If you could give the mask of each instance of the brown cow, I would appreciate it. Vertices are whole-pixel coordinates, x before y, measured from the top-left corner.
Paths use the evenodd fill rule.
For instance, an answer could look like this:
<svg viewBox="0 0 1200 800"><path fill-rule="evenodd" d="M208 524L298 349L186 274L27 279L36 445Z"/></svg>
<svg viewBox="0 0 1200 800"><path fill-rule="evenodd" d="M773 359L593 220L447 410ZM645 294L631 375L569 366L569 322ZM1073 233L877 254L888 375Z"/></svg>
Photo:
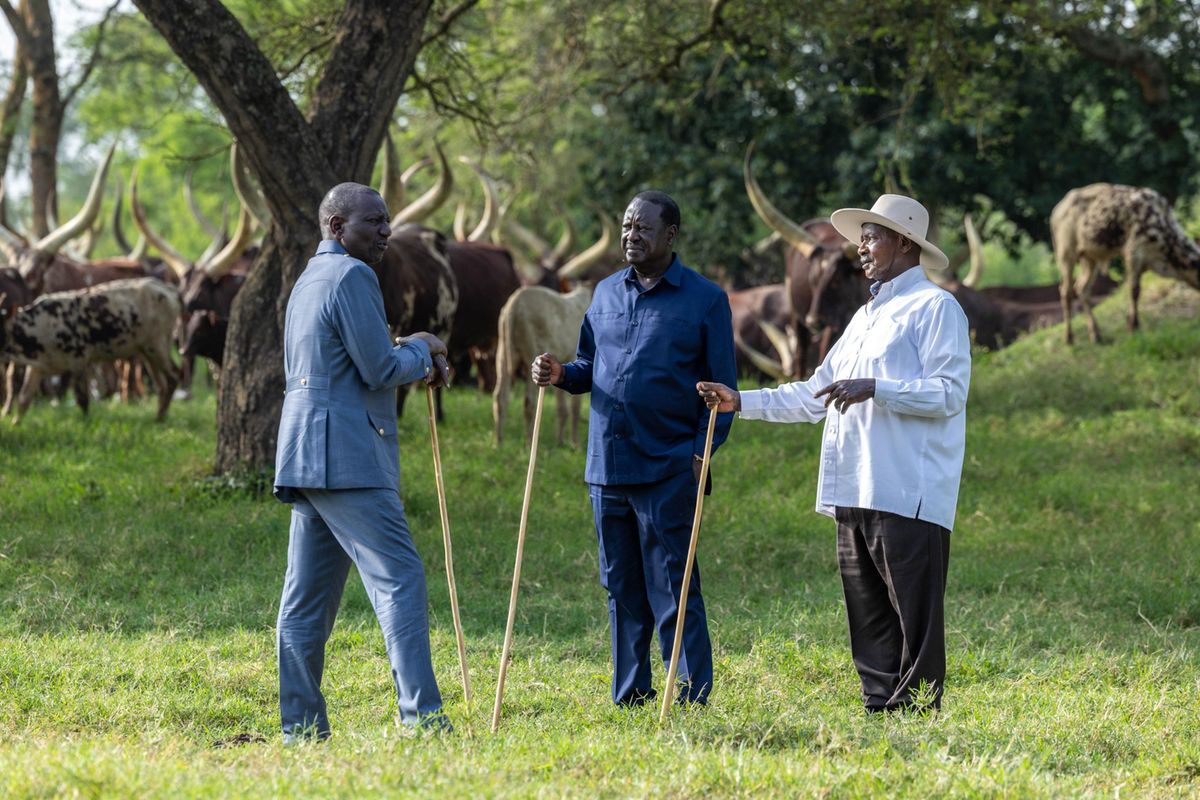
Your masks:
<svg viewBox="0 0 1200 800"><path fill-rule="evenodd" d="M1200 246L1185 233L1165 197L1152 189L1104 183L1098 183L1069 191L1051 212L1050 224L1056 260L1060 271L1060 297L1067 345L1073 341L1070 323L1070 303L1075 285L1073 274L1076 263L1081 265L1079 297L1086 313L1091 341L1098 342L1101 336L1091 308L1090 296L1097 270L1119 255L1124 261L1130 288L1129 330L1133 332L1138 326L1138 306L1141 273L1148 268L1200 289Z"/></svg>
<svg viewBox="0 0 1200 800"><path fill-rule="evenodd" d="M752 173L751 160L754 144L750 143L744 162L744 180L748 197L760 218L790 245L785 256L786 270L785 280L790 306L789 334L795 359L788 367L788 374L795 378L801 378L822 361L855 312L869 296L868 285L859 264L856 246L843 238L826 219L815 219L798 225L775 207L762 191ZM809 354L815 342L817 352Z"/></svg>
<svg viewBox="0 0 1200 800"><path fill-rule="evenodd" d="M87 365L142 356L153 376L159 395L157 420L164 420L178 379L178 371L171 359L171 335L181 307L177 290L153 278L108 282L90 289L43 295L11 316L5 312L0 327L0 355L30 366L17 401L16 420L26 411L42 375L82 371ZM76 398L82 413L87 414L89 395L76 384ZM8 413L12 401L11 395L0 416Z"/></svg>
<svg viewBox="0 0 1200 800"><path fill-rule="evenodd" d="M505 248L483 242L449 242L447 247L449 262L458 287L458 302L453 327L447 347L459 370L465 375L465 369L474 364L479 388L489 393L494 389L496 381L495 360L500 312L507 300L521 285L511 254Z"/></svg>

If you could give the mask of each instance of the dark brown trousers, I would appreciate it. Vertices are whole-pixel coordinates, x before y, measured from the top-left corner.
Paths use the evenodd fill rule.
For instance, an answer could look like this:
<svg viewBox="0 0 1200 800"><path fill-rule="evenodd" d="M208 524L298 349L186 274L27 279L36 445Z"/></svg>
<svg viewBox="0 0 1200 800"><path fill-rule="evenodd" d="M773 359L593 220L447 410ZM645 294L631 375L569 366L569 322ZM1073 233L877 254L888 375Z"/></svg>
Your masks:
<svg viewBox="0 0 1200 800"><path fill-rule="evenodd" d="M944 624L944 595L949 561L950 531L936 524L864 508L836 508L838 558L845 596L853 660L861 681L863 702L869 712L920 707L940 707L946 668Z"/></svg>

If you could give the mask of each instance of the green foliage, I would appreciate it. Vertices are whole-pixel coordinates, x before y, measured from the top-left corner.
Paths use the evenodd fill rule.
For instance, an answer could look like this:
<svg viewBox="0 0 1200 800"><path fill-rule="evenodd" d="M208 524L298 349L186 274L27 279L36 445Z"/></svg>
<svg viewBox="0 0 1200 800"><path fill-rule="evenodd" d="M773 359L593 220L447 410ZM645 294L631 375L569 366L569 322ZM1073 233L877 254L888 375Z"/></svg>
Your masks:
<svg viewBox="0 0 1200 800"><path fill-rule="evenodd" d="M717 686L708 709L675 713L660 731L655 708L621 712L610 704L607 617L579 451L554 445L552 410L546 410L501 731L488 733L527 458L514 417L506 446L492 448L488 399L464 388L447 394L447 420L439 428L474 700L467 708L458 680L426 419L416 402L401 421L403 498L428 577L434 662L457 731L452 737L414 737L394 724L393 691L376 622L361 584L351 577L330 644L325 679L336 736L326 745L285 749L279 744L273 626L285 563L287 508L266 496L202 489L213 448L214 399L201 380L196 401L173 404L167 423L154 425L152 405L95 404L87 421L72 406L37 405L19 426L0 425L0 727L0 796L488 796L1189 797L1200 791L1200 657L1200 503L1193 489L1200 448L1200 344L1196 292L1151 276L1143 293L1144 330L1132 337L1123 333L1124 295L1114 295L1098 308L1109 345L1065 347L1054 328L975 360L968 413L968 445L947 596L949 674L945 706L939 717L866 718L859 710L829 520L813 512L820 427L738 421L714 462L716 490L706 503L699 553L715 648Z"/></svg>

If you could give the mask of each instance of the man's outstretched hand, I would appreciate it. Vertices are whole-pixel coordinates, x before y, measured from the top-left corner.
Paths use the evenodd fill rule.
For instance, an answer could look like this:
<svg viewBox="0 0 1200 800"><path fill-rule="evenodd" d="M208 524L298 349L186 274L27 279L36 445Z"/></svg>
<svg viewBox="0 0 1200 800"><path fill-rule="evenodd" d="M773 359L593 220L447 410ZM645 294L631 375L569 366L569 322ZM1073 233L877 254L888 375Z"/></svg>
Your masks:
<svg viewBox="0 0 1200 800"><path fill-rule="evenodd" d="M868 400L874 397L876 385L873 378L866 379L851 379L837 380L816 392L813 396L818 398L825 396L824 404L827 408L832 404L839 413L843 413L851 405Z"/></svg>

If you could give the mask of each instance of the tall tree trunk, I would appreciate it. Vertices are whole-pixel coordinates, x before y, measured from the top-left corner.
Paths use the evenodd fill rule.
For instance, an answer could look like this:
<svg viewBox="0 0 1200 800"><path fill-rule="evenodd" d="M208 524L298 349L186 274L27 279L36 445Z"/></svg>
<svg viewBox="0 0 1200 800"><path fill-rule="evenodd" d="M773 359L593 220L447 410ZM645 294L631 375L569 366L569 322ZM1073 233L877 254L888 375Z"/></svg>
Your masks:
<svg viewBox="0 0 1200 800"><path fill-rule="evenodd" d="M420 48L421 35L432 0L347 0L341 17L334 47L311 103L309 120L303 117L280 82L273 67L232 14L218 0L135 0L135 4L195 75L223 116L262 187L274 221L267 243L235 302L229 326L218 405L216 470L220 472L272 466L283 391L282 328L288 294L319 239L317 208L325 191L339 181L367 182L387 124Z"/></svg>
<svg viewBox="0 0 1200 800"><path fill-rule="evenodd" d="M25 25L28 35L23 43L32 86L32 118L30 142L31 196L33 235L39 238L49 233L48 214L58 218L57 209L49 207L56 202L56 161L63 116L63 106L60 98L55 51L53 21L48 0L26 0L23 6Z"/></svg>

